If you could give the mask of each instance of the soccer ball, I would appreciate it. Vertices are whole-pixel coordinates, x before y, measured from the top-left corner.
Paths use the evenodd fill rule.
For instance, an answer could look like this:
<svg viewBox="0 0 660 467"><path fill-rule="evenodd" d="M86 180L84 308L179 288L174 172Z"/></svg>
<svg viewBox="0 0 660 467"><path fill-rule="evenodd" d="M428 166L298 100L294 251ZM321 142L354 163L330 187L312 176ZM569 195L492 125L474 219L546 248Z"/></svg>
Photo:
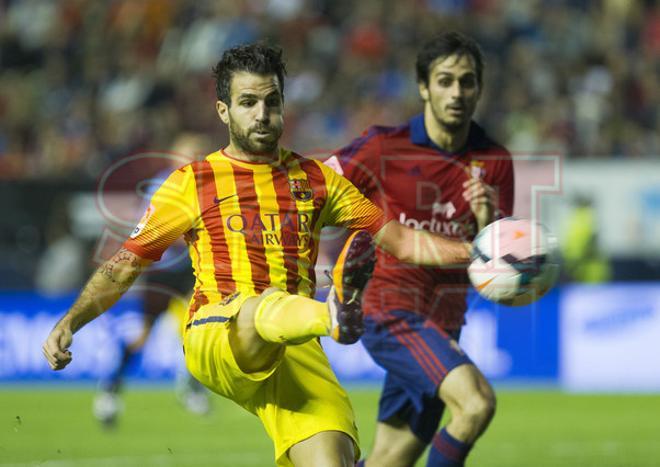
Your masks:
<svg viewBox="0 0 660 467"><path fill-rule="evenodd" d="M468 273L472 284L480 295L493 302L514 306L527 305L537 300L550 290L558 278L559 272L557 241L541 224L525 219L508 217L493 222L480 231L474 240L471 262L468 268Z"/></svg>

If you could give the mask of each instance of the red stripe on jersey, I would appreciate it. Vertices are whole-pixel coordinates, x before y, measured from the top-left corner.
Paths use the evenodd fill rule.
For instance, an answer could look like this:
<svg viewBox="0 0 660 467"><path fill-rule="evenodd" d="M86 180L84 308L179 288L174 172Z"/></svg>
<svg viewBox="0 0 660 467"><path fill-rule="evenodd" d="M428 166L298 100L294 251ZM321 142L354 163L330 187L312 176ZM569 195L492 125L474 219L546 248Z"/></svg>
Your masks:
<svg viewBox="0 0 660 467"><path fill-rule="evenodd" d="M314 285L316 283L315 268L318 250L317 241L313 235L322 210L325 204L327 197L327 188L325 178L317 162L313 160L306 160L298 156L300 161L300 167L307 175L308 180L313 190L314 208L312 219L310 225L310 248L314 255L311 259L311 263L308 269L308 275Z"/></svg>
<svg viewBox="0 0 660 467"><path fill-rule="evenodd" d="M258 225L263 225L260 220L260 211L259 200L255 188L255 182L252 170L241 167L233 164L234 178L241 214L246 221L246 236L245 243L252 274L252 281L255 293L259 294L270 286L270 269L267 261L263 239L263 228L259 229ZM260 222L256 222L258 217Z"/></svg>
<svg viewBox="0 0 660 467"><path fill-rule="evenodd" d="M193 315L203 306L209 303L208 297L204 294L202 290L201 281L200 277L196 277L197 281L200 285L194 289L191 306L190 305L188 316L188 320L192 319ZM199 251L196 239L190 237L189 244L192 245L196 252L197 261L198 263L195 269L197 271L201 270L201 263Z"/></svg>
<svg viewBox="0 0 660 467"><path fill-rule="evenodd" d="M208 297L202 292L200 288L196 288L193 297L192 304L189 310L188 317L189 321L197 311L203 306L209 303Z"/></svg>
<svg viewBox="0 0 660 467"><path fill-rule="evenodd" d="M223 295L230 294L236 290L236 284L232 275L232 269L230 256L219 206L213 201L217 196L217 191L213 167L208 161L200 161L191 164L195 177L198 198L202 219L209 234L214 267L214 274L217 284L218 291Z"/></svg>
<svg viewBox="0 0 660 467"><path fill-rule="evenodd" d="M299 227L298 222L298 211L296 203L292 196L289 183L288 172L284 167L273 167L272 174L273 183L277 198L277 204L279 208L280 230L280 234L282 239L283 251L284 265L286 269L287 281L287 291L292 294L298 293L299 278L298 265L298 231ZM289 233L285 235L283 227L293 224L294 230L293 236ZM288 238L293 238L294 244Z"/></svg>

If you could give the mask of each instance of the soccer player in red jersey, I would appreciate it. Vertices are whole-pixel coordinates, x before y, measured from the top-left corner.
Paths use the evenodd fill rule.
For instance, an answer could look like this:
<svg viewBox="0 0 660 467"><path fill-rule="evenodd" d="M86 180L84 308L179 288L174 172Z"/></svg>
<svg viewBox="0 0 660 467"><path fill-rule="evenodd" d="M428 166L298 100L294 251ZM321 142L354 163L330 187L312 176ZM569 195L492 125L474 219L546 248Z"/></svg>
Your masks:
<svg viewBox="0 0 660 467"><path fill-rule="evenodd" d="M277 465L339 467L353 464L359 453L358 434L350 401L335 376L317 338L326 334L343 344L355 343L363 332L361 294L374 266L374 241L402 261L438 266L466 262L471 245L408 228L389 218L350 183L327 166L278 146L283 129L283 83L285 69L280 50L256 43L227 50L215 69L218 99L216 105L218 116L229 128L230 145L173 172L154 194L146 213L123 247L93 275L68 313L55 325L43 346L44 355L54 370L63 369L72 359L70 348L74 333L114 304L151 262L159 260L166 249L181 236L186 240L196 279L183 337L187 368L204 385L259 417L273 441ZM326 224L354 229L333 270L333 285L325 304L312 299L315 289L314 271L321 229Z"/></svg>
<svg viewBox="0 0 660 467"><path fill-rule="evenodd" d="M424 103L424 112L400 127L372 127L326 162L350 180L372 201L403 224L465 241L471 241L478 231L497 217L512 215L514 185L512 162L508 151L490 139L472 119L482 88L483 58L478 46L472 39L457 33L443 33L427 42L418 54L416 67L419 92ZM427 466L461 466L474 443L487 427L495 411L495 395L485 377L457 344L466 309L467 274L464 268L427 268L405 265L383 250L378 248L378 263L363 299L366 331L361 340L376 362L387 371L380 402L375 443L366 466L412 466L427 446L432 445ZM437 433L445 405L451 411L451 421Z"/></svg>

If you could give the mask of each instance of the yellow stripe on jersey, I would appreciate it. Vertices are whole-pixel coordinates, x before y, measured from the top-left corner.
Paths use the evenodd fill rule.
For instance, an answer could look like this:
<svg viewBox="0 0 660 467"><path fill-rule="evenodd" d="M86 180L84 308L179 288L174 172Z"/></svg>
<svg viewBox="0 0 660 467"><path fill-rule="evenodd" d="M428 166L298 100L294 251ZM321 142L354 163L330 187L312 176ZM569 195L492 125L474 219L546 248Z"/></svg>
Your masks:
<svg viewBox="0 0 660 467"><path fill-rule="evenodd" d="M275 223L275 216L268 216L275 210L279 211L277 203L277 194L274 186L272 173L270 167L265 170L254 170L254 183L259 205L259 212L260 218L265 220L265 231L262 235L262 239L266 253L266 258L269 265L270 275L270 285L282 288L286 291L286 282L287 274L285 266L284 253L284 248L281 241L277 241L274 232L268 232L269 228Z"/></svg>

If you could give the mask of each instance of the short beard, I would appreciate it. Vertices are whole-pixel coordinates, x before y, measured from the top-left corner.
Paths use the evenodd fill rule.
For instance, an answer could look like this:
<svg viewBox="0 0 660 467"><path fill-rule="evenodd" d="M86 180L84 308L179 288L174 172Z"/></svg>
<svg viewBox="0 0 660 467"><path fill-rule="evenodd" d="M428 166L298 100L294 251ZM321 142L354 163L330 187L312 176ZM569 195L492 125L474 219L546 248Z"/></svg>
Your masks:
<svg viewBox="0 0 660 467"><path fill-rule="evenodd" d="M442 120L440 115L437 114L433 105L431 105L431 110L436 121L450 134L455 134L470 124L471 118L466 121L454 123L450 123Z"/></svg>
<svg viewBox="0 0 660 467"><path fill-rule="evenodd" d="M271 142L263 143L258 143L256 144L250 140L250 130L243 132L239 129L235 129L232 125L230 120L228 127L232 144L246 154L263 155L271 154L276 151L281 133L277 134L275 139Z"/></svg>

